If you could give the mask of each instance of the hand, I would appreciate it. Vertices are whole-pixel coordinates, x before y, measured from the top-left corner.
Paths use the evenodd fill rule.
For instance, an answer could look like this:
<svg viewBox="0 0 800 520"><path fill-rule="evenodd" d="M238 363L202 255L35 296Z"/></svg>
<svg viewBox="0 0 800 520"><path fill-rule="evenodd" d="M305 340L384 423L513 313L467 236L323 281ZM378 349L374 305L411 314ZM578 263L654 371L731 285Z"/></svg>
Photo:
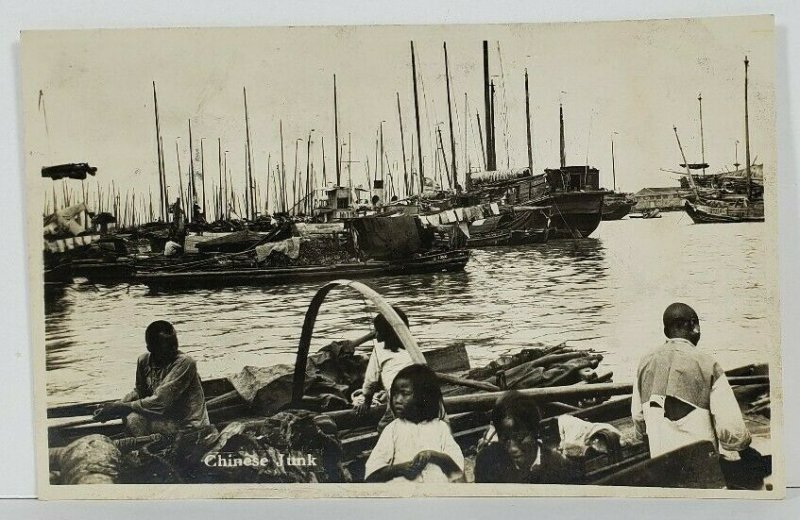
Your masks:
<svg viewBox="0 0 800 520"><path fill-rule="evenodd" d="M417 468L418 472L421 472L431 461L435 454L435 452L431 450L423 450L417 454L411 462L412 467Z"/></svg>
<svg viewBox="0 0 800 520"><path fill-rule="evenodd" d="M396 466L399 466L399 473L405 478L409 480L413 480L417 478L421 472L422 468L418 468L412 461L399 464Z"/></svg>
<svg viewBox="0 0 800 520"><path fill-rule="evenodd" d="M129 413L130 413L131 409L130 405L121 401L117 401L105 405L98 409L93 414L93 418L100 422L105 422L112 419L123 417Z"/></svg>
<svg viewBox="0 0 800 520"><path fill-rule="evenodd" d="M367 414L370 408L372 399L371 396L366 396L370 398L366 400L362 403L355 407L356 415L357 417L361 417Z"/></svg>

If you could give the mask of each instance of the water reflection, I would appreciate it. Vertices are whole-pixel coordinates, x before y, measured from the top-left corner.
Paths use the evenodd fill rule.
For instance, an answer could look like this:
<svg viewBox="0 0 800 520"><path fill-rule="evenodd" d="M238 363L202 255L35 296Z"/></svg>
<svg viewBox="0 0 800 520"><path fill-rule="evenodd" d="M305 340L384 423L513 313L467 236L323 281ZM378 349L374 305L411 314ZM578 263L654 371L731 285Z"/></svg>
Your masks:
<svg viewBox="0 0 800 520"><path fill-rule="evenodd" d="M697 309L704 320L702 347L725 355L724 366L763 361L769 338L762 225L696 226L675 213L656 220L604 222L591 239L554 241L547 244L476 250L465 272L381 277L362 280L408 312L412 332L425 349L464 341L474 365L483 364L504 353L537 343L557 344L563 341L607 352L603 365L615 371L616 380L629 380L642 353L662 341L661 312L671 301L685 301ZM48 388L50 403L72 402L123 395L133 383L136 357L144 350L144 329L154 319L170 319L177 327L182 349L197 359L203 378L237 373L243 366L293 362L306 308L322 281L269 287L242 287L154 293L141 286L112 287L75 283L46 306ZM322 307L315 329L312 351L331 340L358 337L370 329L372 306L352 291L335 289ZM703 244L688 249L685 244Z"/></svg>

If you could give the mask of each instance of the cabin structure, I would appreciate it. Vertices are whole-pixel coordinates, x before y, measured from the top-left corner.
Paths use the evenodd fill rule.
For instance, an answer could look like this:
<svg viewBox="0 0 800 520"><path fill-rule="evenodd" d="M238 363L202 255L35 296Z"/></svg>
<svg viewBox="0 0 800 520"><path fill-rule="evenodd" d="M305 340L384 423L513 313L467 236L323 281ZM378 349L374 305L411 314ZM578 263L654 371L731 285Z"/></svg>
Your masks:
<svg viewBox="0 0 800 520"><path fill-rule="evenodd" d="M693 194L691 190L680 188L682 187L655 187L653 188L644 188L635 193L633 197L636 203L634 210L639 211L650 209L658 209L662 211L683 210L683 199L692 198Z"/></svg>

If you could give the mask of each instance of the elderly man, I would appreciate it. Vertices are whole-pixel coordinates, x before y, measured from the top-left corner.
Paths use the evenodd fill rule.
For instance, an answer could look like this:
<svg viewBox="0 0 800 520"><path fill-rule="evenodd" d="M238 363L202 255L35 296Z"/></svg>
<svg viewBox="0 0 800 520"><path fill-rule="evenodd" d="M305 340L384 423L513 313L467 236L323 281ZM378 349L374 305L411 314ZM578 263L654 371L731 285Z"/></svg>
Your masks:
<svg viewBox="0 0 800 520"><path fill-rule="evenodd" d="M654 457L701 440L709 440L719 449L740 452L749 446L751 438L743 419L737 401L721 366L710 356L698 350L696 346L700 338L699 318L691 307L682 303L672 303L663 314L664 333L668 339L664 344L646 354L641 360L633 387L632 414L638 438L647 435L651 456Z"/></svg>
<svg viewBox="0 0 800 520"><path fill-rule="evenodd" d="M115 418L124 417L130 435L141 436L157 433L170 436L196 431L210 425L200 378L194 360L179 350L176 331L170 323L165 321L155 321L148 326L145 335L147 351L138 358L135 389L121 400L105 405L94 413L95 419L102 422Z"/></svg>

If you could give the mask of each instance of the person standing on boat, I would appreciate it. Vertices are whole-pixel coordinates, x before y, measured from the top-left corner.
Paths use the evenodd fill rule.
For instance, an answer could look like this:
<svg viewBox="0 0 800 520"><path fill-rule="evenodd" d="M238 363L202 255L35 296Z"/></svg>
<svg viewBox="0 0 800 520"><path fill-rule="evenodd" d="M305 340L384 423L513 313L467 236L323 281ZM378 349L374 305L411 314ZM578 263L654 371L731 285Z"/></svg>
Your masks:
<svg viewBox="0 0 800 520"><path fill-rule="evenodd" d="M396 375L404 368L414 364L409 354L387 320L382 314L377 314L373 320L373 324L375 331L375 340L374 347L369 359L362 387L364 402L356 407L357 415L364 415L371 406L373 397L382 387L389 391ZM382 431L394 418L388 397L385 415L379 420L378 431ZM393 307L393 309L408 327L409 321L405 313L398 307Z"/></svg>
<svg viewBox="0 0 800 520"><path fill-rule="evenodd" d="M103 422L115 418L125 418L126 428L131 436L143 436L157 433L171 437L202 430L210 425L204 394L195 361L179 350L177 334L172 324L166 321L155 321L148 326L145 333L147 351L138 358L135 389L121 400L106 405L95 412L94 419Z"/></svg>
<svg viewBox="0 0 800 520"><path fill-rule="evenodd" d="M745 424L737 401L723 370L717 361L697 348L700 337L699 317L691 307L682 303L673 303L667 307L663 316L664 332L668 339L664 344L646 354L640 362L634 384L631 409L637 438L647 437L652 458L698 441L709 440L719 449L740 452L749 446L752 438Z"/></svg>

